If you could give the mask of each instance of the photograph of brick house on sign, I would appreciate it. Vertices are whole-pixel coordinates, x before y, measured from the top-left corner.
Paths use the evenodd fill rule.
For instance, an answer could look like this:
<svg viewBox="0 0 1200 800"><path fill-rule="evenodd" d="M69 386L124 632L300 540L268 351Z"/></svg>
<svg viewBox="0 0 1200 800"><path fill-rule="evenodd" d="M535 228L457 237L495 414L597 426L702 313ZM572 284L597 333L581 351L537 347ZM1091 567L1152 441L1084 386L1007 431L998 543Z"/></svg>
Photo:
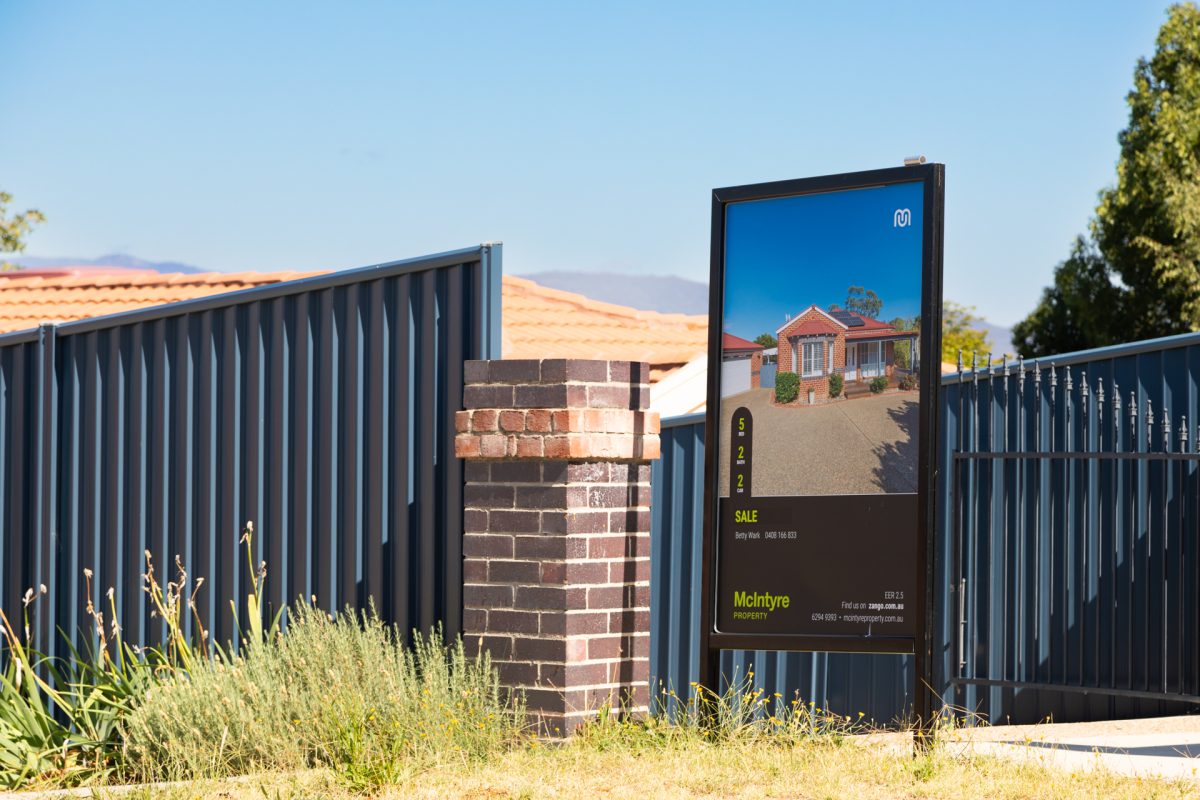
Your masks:
<svg viewBox="0 0 1200 800"><path fill-rule="evenodd" d="M776 332L778 343L778 369L779 373L794 372L799 376L799 398L805 403L811 390L814 402L821 402L830 398L830 375L842 375L847 398L866 392L870 381L880 377L887 378L889 389L898 384L899 372L907 373L914 370L915 365L904 361L898 371L896 360L897 342L906 343L905 353L916 354L917 332L898 330L891 325L852 311L838 309L826 310L811 304L807 309L786 322Z"/></svg>

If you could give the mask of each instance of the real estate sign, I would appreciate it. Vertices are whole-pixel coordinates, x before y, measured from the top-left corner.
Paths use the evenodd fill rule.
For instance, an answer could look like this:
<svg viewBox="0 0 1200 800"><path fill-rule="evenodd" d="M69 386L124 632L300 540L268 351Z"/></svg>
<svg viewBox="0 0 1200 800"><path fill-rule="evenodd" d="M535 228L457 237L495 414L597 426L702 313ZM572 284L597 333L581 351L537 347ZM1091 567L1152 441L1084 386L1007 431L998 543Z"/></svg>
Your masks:
<svg viewBox="0 0 1200 800"><path fill-rule="evenodd" d="M711 651L722 648L919 652L925 629L936 401L940 363L941 261L943 166L933 164L714 190L709 365L704 646Z"/></svg>

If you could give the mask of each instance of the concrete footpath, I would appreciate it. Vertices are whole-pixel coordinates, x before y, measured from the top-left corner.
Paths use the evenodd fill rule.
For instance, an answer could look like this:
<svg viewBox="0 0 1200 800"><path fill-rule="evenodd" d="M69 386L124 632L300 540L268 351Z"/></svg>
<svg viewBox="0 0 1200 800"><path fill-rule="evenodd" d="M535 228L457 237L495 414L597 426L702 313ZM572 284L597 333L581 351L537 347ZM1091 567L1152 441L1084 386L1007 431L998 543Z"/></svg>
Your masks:
<svg viewBox="0 0 1200 800"><path fill-rule="evenodd" d="M1200 715L1101 722L984 727L956 730L945 735L943 740L952 753L958 747L962 752L1014 759L1028 759L1045 766L1074 771L1102 768L1113 773L1134 776L1200 780Z"/></svg>

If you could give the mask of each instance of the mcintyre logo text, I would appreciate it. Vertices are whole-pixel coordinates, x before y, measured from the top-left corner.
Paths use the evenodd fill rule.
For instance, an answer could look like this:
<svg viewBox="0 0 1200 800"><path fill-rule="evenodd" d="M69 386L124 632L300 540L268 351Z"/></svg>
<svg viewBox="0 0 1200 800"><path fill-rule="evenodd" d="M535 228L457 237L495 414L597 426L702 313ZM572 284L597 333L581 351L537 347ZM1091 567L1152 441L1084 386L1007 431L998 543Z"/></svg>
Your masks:
<svg viewBox="0 0 1200 800"><path fill-rule="evenodd" d="M760 609L767 612L773 611L777 608L787 609L790 605L790 595L777 595L761 592L734 591L733 605L735 609Z"/></svg>

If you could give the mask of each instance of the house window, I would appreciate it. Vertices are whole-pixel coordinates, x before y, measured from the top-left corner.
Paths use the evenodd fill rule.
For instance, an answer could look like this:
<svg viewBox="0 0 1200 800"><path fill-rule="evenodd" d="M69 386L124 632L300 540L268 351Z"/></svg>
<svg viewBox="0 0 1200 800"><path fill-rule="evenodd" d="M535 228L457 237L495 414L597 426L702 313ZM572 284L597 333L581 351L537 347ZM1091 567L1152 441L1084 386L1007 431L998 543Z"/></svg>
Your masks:
<svg viewBox="0 0 1200 800"><path fill-rule="evenodd" d="M818 377L823 374L825 355L824 348L825 344L822 340L813 342L804 342L803 347L803 354L802 373L803 377Z"/></svg>

